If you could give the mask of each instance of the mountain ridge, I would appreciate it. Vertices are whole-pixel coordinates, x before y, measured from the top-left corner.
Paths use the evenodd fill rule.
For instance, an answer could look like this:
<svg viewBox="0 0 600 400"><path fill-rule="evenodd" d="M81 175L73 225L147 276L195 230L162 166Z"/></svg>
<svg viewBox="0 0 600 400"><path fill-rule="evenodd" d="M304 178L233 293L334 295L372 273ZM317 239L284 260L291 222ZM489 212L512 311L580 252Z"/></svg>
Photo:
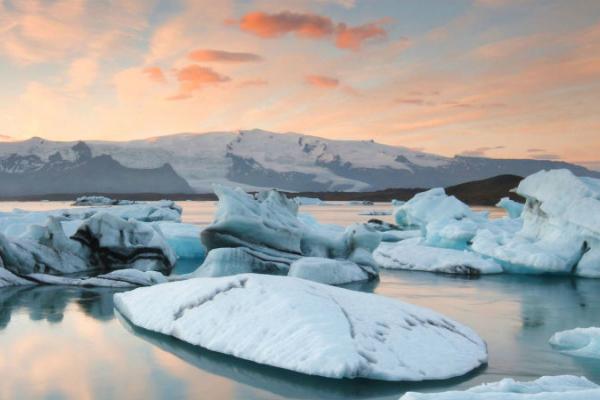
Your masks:
<svg viewBox="0 0 600 400"><path fill-rule="evenodd" d="M193 191L197 193L211 193L213 182L239 186L249 190L257 190L274 187L282 190L307 192L344 191L374 191L389 188L412 188L445 187L504 174L526 176L541 169L566 168L578 175L600 177L600 172L592 171L580 166L559 161L520 159L499 159L460 156L448 157L412 150L405 147L384 145L371 140L335 140L289 132L277 133L260 130L230 132L184 133L129 141L51 141L37 137L22 141L0 142L0 185L7 175L16 176L25 168L44 169L51 165L64 165L67 170L72 163L76 163L82 146L88 149L90 158L108 156L126 170L157 170L168 164L174 173L164 175L161 179L170 177L181 184L176 192ZM151 185L137 185L135 192L156 192ZM65 193L58 183L53 193Z"/></svg>

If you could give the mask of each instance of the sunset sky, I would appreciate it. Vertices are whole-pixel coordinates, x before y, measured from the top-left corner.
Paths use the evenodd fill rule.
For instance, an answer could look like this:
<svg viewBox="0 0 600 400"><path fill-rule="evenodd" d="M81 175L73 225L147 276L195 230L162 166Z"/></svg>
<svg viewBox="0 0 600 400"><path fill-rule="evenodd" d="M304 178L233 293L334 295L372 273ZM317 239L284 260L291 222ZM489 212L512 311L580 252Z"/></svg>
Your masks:
<svg viewBox="0 0 600 400"><path fill-rule="evenodd" d="M333 138L366 139L447 155L459 154L527 158L560 159L600 167L600 0L239 0L154 1L148 0L78 0L56 1L0 0L0 140L18 140L36 136L59 140L91 139L126 140L176 133L260 128L280 132L291 131Z"/></svg>

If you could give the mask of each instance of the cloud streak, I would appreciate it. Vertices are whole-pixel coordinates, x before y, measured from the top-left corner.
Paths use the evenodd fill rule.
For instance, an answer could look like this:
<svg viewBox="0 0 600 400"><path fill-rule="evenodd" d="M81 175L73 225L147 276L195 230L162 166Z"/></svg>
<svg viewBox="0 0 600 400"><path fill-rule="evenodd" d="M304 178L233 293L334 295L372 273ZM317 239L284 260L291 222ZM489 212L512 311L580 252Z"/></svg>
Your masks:
<svg viewBox="0 0 600 400"><path fill-rule="evenodd" d="M233 63L237 63L258 62L263 60L261 56L257 54L244 52L233 52L220 50L202 49L192 51L188 55L188 59L197 62L212 62Z"/></svg>

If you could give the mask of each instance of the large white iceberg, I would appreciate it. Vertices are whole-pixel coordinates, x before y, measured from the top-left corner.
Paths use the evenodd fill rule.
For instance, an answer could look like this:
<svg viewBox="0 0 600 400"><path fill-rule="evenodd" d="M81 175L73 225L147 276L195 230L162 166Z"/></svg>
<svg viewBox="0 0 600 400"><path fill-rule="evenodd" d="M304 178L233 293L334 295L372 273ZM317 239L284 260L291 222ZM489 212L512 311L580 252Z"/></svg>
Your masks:
<svg viewBox="0 0 600 400"><path fill-rule="evenodd" d="M358 292L290 277L250 274L242 274L228 277L192 279L153 286L115 295L115 306L133 324L142 328L172 336L195 345L255 362L302 373L332 378L363 378L400 381L416 381L448 378L463 375L487 361L486 343L470 329L430 310L376 295Z"/></svg>
<svg viewBox="0 0 600 400"><path fill-rule="evenodd" d="M600 277L600 209L600 180L586 177L577 177L567 170L553 170L539 172L521 180L516 192L527 200L522 214L523 224L522 229L513 235L481 229L473 240L472 249L476 252L495 259L502 264L505 270L512 272L570 274L586 277Z"/></svg>
<svg viewBox="0 0 600 400"><path fill-rule="evenodd" d="M402 396L400 400L596 400L600 398L600 387L585 378L565 375L566 376L552 376L542 377L532 382L520 382L507 378L495 383L483 384L464 391L451 391L439 393L420 393L410 392Z"/></svg>
<svg viewBox="0 0 600 400"><path fill-rule="evenodd" d="M234 272L287 273L291 264L304 257L326 258L351 262L366 273L369 278L378 277L378 267L371 254L380 242L380 234L369 226L362 224L354 224L345 229L334 226L322 225L306 215L298 217L298 204L276 191L261 192L254 197L239 189L215 185L215 192L220 199L214 222L201 232L202 241L209 252L205 261L194 275L201 276L222 276Z"/></svg>
<svg viewBox="0 0 600 400"><path fill-rule="evenodd" d="M447 196L443 188L435 188L425 192L419 193L410 200L395 209L394 216L398 225L403 228L416 228L420 229L427 245L438 247L464 249L468 247L470 241L475 235L480 227L488 224L488 213L478 213L473 211L465 204L453 196Z"/></svg>
<svg viewBox="0 0 600 400"><path fill-rule="evenodd" d="M492 260L484 258L474 253L467 250L459 250L426 246L422 244L422 238L405 239L398 243L383 243L377 248L373 254L374 258L382 268L413 270L455 274L474 275L500 273L503 271L501 266Z"/></svg>
<svg viewBox="0 0 600 400"><path fill-rule="evenodd" d="M596 327L591 327L587 328L577 328L570 330L555 333L550 340L550 344L559 351L575 356L594 358L600 359L600 328Z"/></svg>

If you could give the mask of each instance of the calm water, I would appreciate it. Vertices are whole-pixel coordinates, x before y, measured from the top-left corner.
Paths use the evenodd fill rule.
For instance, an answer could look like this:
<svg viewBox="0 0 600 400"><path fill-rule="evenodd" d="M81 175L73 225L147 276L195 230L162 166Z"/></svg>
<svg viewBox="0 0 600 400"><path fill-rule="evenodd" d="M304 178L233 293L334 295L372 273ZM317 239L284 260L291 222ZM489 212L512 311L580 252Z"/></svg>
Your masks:
<svg viewBox="0 0 600 400"><path fill-rule="evenodd" d="M554 332L579 326L600 326L600 280L514 276L507 275L468 279L415 272L383 272L379 282L364 289L434 309L474 328L488 343L490 355L489 365L465 377L451 381L411 385L354 380L339 381L309 377L247 362L194 347L170 338L133 329L114 313L112 301L114 290L49 287L0 289L0 399L113 399L117 398L136 399L278 399L291 398L314 399L396 399L407 390L440 390L469 387L484 381L494 381L507 376L523 379L532 379L541 375L564 374L584 375L600 384L600 360L573 358L553 351L546 342ZM305 207L321 221L344 224L369 218L355 215L366 209L386 209L386 204L372 207L338 205ZM211 222L214 205L210 203L182 202L186 221L203 224ZM56 208L58 203L0 203L0 210Z"/></svg>

